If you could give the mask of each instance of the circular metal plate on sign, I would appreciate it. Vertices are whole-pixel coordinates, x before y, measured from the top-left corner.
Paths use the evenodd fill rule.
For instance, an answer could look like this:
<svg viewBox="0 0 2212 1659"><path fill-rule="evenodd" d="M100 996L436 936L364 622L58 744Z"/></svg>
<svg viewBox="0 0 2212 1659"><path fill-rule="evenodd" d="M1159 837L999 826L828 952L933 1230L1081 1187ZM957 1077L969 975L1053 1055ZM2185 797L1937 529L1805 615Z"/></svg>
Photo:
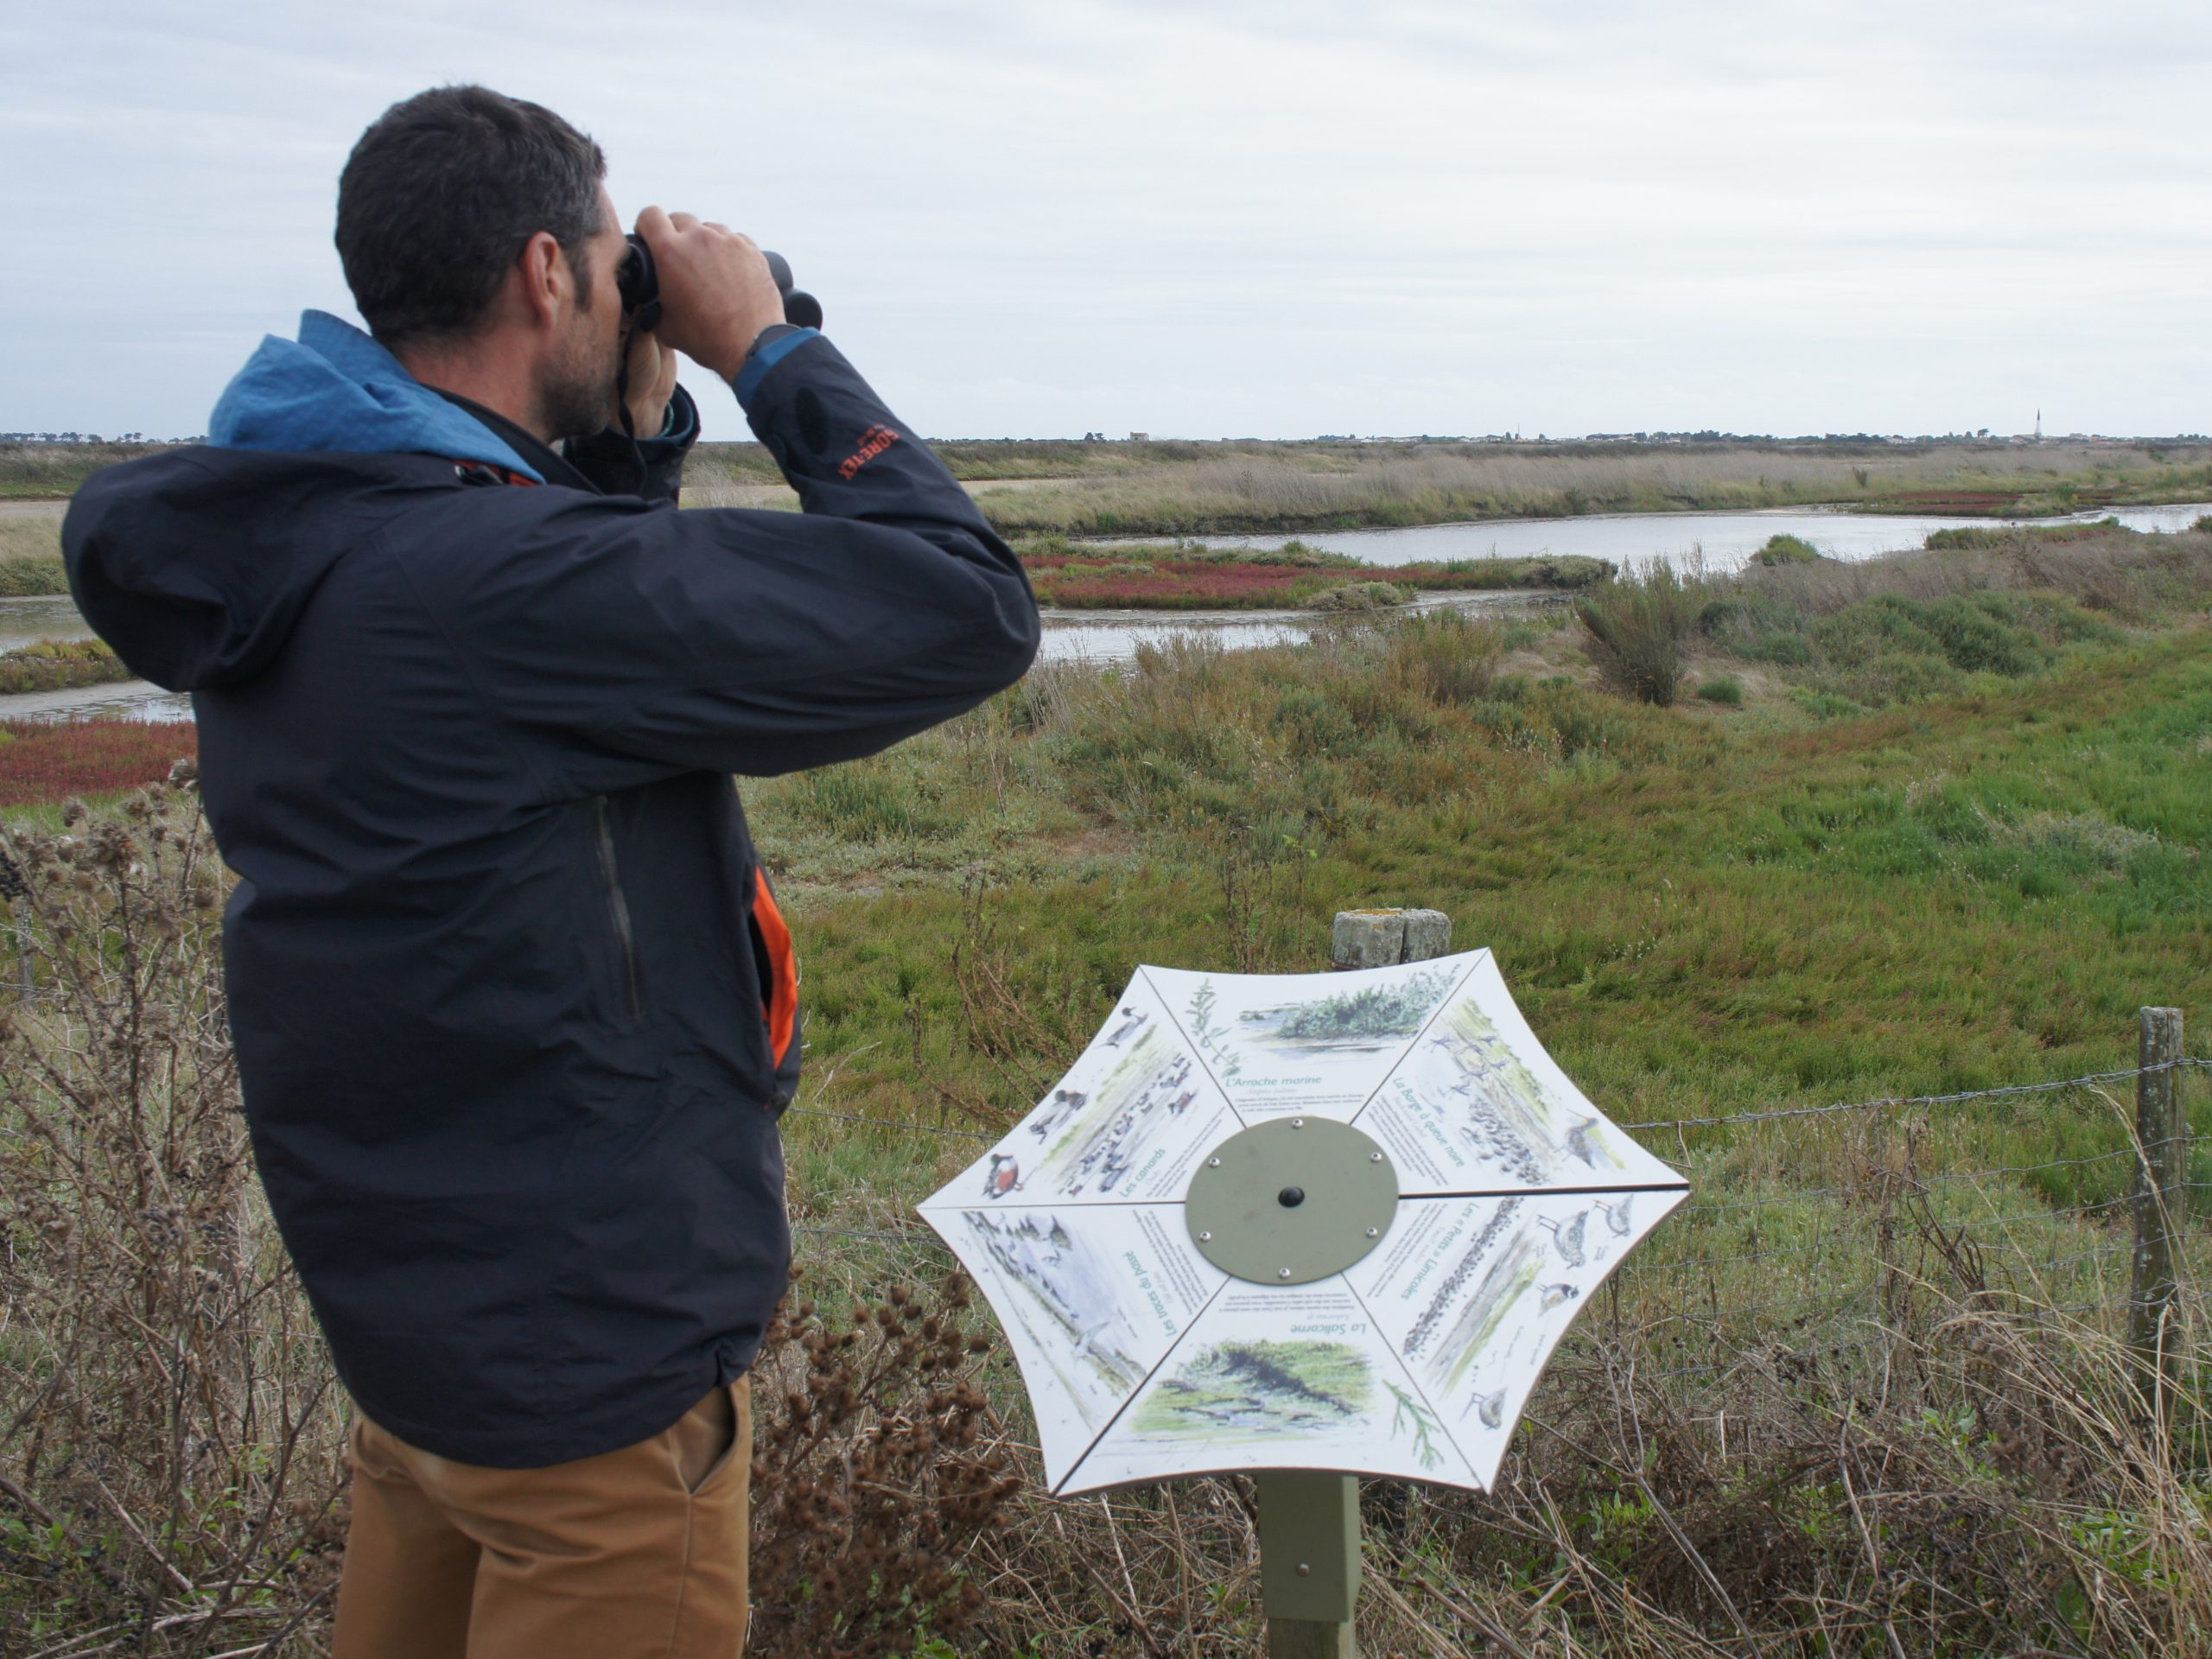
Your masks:
<svg viewBox="0 0 2212 1659"><path fill-rule="evenodd" d="M1372 1137L1349 1125L1320 1117L1274 1118L1244 1129L1220 1144L1194 1174L1186 1198L1186 1221L1197 1248L1212 1264L1235 1277L1276 1286L1312 1282L1344 1271L1374 1249L1389 1230L1400 1198L1395 1168Z"/></svg>

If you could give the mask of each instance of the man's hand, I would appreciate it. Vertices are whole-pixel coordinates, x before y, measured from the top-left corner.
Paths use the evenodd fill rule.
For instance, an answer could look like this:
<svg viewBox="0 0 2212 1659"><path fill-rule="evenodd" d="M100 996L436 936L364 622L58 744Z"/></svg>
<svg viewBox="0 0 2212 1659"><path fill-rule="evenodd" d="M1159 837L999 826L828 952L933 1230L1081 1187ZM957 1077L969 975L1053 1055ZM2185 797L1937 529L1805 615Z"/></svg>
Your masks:
<svg viewBox="0 0 2212 1659"><path fill-rule="evenodd" d="M663 345L679 350L726 379L735 378L754 339L764 328L784 321L782 298L759 248L748 237L686 213L668 214L655 206L640 213L636 228L652 249L664 311L658 330Z"/></svg>
<svg viewBox="0 0 2212 1659"><path fill-rule="evenodd" d="M628 388L627 404L632 433L641 440L658 435L665 425L667 408L677 381L678 356L676 351L658 339L654 333L638 329L633 334L628 353L626 383ZM620 428L621 411L619 401L608 424Z"/></svg>

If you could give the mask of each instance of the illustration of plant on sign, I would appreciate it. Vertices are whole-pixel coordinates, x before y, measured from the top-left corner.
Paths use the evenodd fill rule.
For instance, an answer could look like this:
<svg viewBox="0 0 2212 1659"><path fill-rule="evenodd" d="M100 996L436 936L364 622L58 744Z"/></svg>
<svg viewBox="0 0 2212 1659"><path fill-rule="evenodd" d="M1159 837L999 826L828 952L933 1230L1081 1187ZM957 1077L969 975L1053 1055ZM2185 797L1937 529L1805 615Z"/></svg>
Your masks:
<svg viewBox="0 0 2212 1659"><path fill-rule="evenodd" d="M1368 987L1352 995L1333 995L1283 1012L1274 1026L1274 1034L1291 1039L1376 1039L1410 1035L1418 1031L1452 987L1452 975L1427 970L1413 976L1395 988Z"/></svg>
<svg viewBox="0 0 2212 1659"><path fill-rule="evenodd" d="M1225 1032L1213 1023L1212 1015L1218 999L1210 979L1202 980L1186 1008L1192 1030L1203 1054L1214 1065L1220 1080L1224 1084L1235 1079L1241 1072L1241 1058L1227 1046Z"/></svg>
<svg viewBox="0 0 2212 1659"><path fill-rule="evenodd" d="M1438 1467L1443 1460L1431 1437L1438 1423L1434 1414L1395 1383L1384 1379L1395 1402L1390 1432L1393 1440L1398 1437L1402 1425L1409 1424L1413 1433L1414 1452L1424 1469Z"/></svg>

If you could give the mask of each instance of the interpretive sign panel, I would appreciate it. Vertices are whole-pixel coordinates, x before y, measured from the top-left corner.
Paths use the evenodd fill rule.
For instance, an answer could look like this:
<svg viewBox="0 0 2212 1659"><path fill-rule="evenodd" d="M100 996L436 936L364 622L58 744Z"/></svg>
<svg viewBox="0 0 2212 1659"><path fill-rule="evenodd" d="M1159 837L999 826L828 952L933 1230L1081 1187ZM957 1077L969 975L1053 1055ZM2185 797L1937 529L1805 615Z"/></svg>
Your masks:
<svg viewBox="0 0 2212 1659"><path fill-rule="evenodd" d="M1099 1034L1039 1106L920 1210L973 1274L1002 1320L1034 1403L1048 1480L1062 1494L1206 1472L1289 1467L1367 1472L1486 1489L1542 1366L1604 1276L1688 1193L1687 1182L1605 1119L1535 1040L1487 950L1361 972L1259 977L1140 967Z"/></svg>

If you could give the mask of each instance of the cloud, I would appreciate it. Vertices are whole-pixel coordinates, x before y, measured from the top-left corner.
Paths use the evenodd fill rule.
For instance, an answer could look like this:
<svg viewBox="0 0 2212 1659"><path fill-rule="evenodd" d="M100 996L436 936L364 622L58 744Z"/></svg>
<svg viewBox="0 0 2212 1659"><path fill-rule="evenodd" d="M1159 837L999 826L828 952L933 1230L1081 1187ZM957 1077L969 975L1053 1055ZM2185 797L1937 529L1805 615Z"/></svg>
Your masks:
<svg viewBox="0 0 2212 1659"><path fill-rule="evenodd" d="M2212 157L2194 124L2212 86L2212 15L2198 5L1637 3L1344 6L1332 0L1099 0L836 9L542 5L521 35L511 11L407 2L376 10L89 6L0 24L0 126L11 156L0 203L40 251L0 274L0 426L196 431L223 380L263 330L288 331L302 305L346 306L328 229L337 168L359 130L391 100L443 79L477 79L562 109L607 146L617 201L689 206L745 226L791 257L848 352L920 430L978 435L1136 429L1198 435L1708 426L1802 430L2024 426L2039 404L2056 426L2149 431L2210 428L2204 326ZM734 407L709 396L710 433L742 435Z"/></svg>

